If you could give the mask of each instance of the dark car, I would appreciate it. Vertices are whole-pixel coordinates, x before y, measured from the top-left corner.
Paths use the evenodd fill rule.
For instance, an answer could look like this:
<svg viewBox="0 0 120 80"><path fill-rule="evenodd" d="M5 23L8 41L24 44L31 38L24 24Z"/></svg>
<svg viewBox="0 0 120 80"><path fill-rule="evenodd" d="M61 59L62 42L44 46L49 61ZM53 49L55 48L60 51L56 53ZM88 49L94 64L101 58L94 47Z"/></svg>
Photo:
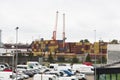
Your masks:
<svg viewBox="0 0 120 80"><path fill-rule="evenodd" d="M24 71L22 72L30 77L33 77L34 75L34 73L32 71L28 70Z"/></svg>

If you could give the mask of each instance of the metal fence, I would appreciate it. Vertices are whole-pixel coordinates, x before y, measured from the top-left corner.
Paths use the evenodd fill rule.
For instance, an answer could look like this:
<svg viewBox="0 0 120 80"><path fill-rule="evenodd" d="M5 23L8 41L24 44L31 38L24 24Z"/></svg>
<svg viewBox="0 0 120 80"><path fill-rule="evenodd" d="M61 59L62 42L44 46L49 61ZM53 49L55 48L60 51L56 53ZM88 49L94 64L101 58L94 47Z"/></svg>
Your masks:
<svg viewBox="0 0 120 80"><path fill-rule="evenodd" d="M39 63L39 58L41 57L37 56L31 56L33 57L27 56L21 56L19 57L18 58L18 64L24 64L28 61L38 61ZM0 56L0 62L5 63L9 63L7 64L12 65L13 61L13 56ZM15 58L14 58L14 60L17 60ZM14 62L15 62L15 61L14 61Z"/></svg>
<svg viewBox="0 0 120 80"><path fill-rule="evenodd" d="M98 68L96 69L97 77L96 75L97 79L95 80L120 80L120 68L118 67L114 68Z"/></svg>

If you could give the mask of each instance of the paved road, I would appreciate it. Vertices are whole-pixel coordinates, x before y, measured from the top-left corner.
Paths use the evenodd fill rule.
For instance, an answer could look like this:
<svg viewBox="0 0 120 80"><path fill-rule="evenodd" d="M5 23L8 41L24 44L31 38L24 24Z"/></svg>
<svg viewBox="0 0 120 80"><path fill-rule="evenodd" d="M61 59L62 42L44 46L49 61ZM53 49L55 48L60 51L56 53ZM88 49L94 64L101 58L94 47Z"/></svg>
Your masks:
<svg viewBox="0 0 120 80"><path fill-rule="evenodd" d="M86 75L86 79L89 80L94 80L94 75Z"/></svg>
<svg viewBox="0 0 120 80"><path fill-rule="evenodd" d="M92 75L86 75L86 79L89 80L94 80L94 76ZM34 80L31 78L27 79L24 80Z"/></svg>
<svg viewBox="0 0 120 80"><path fill-rule="evenodd" d="M31 78L27 79L24 80L34 80Z"/></svg>

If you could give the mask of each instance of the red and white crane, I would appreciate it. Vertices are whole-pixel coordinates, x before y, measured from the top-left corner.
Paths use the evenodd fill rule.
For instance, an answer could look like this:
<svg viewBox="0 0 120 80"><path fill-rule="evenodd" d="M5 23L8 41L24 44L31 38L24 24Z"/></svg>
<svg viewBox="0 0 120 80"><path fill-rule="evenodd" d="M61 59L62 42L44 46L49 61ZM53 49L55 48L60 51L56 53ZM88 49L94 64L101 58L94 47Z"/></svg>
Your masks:
<svg viewBox="0 0 120 80"><path fill-rule="evenodd" d="M57 10L56 14L55 27L54 28L53 35L52 39L55 40L56 40L57 29L58 21L58 12ZM66 40L65 33L65 12L63 15L63 31L62 35L63 43L63 49L65 45L65 38Z"/></svg>
<svg viewBox="0 0 120 80"><path fill-rule="evenodd" d="M55 27L54 28L53 35L52 39L55 40L56 40L56 34L57 30L58 18L58 12L57 10L56 14Z"/></svg>
<svg viewBox="0 0 120 80"><path fill-rule="evenodd" d="M63 49L65 46L65 38L66 40L65 35L65 14L63 14Z"/></svg>

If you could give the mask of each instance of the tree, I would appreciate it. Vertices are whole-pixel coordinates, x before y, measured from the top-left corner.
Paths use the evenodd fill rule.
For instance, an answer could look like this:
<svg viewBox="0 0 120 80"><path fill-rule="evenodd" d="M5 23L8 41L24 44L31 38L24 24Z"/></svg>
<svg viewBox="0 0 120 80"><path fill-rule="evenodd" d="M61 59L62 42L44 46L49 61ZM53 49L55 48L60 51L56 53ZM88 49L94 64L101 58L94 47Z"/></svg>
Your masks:
<svg viewBox="0 0 120 80"><path fill-rule="evenodd" d="M89 40L87 39L83 39L85 40L80 40L81 43L89 43Z"/></svg>
<svg viewBox="0 0 120 80"><path fill-rule="evenodd" d="M118 44L118 40L114 39L109 43L114 44Z"/></svg>
<svg viewBox="0 0 120 80"><path fill-rule="evenodd" d="M90 54L88 54L85 61L87 62L91 62L91 59Z"/></svg>
<svg viewBox="0 0 120 80"><path fill-rule="evenodd" d="M48 58L49 63L50 62L54 62L54 60L52 55L51 52Z"/></svg>
<svg viewBox="0 0 120 80"><path fill-rule="evenodd" d="M18 53L18 57L22 57L24 55L22 53Z"/></svg>
<svg viewBox="0 0 120 80"><path fill-rule="evenodd" d="M106 63L107 61L106 57L105 56L101 56L98 60L98 63Z"/></svg>
<svg viewBox="0 0 120 80"><path fill-rule="evenodd" d="M85 40L80 40L81 43L85 42L83 41Z"/></svg>
<svg viewBox="0 0 120 80"><path fill-rule="evenodd" d="M85 44L86 43L89 43L89 40L88 39L84 39Z"/></svg>
<svg viewBox="0 0 120 80"><path fill-rule="evenodd" d="M78 63L79 62L78 58L74 57L73 59L72 57L72 63Z"/></svg>
<svg viewBox="0 0 120 80"><path fill-rule="evenodd" d="M33 57L33 53L29 53L28 55L29 57Z"/></svg>
<svg viewBox="0 0 120 80"><path fill-rule="evenodd" d="M58 59L59 62L64 62L65 61L65 57L63 56L59 56Z"/></svg>
<svg viewBox="0 0 120 80"><path fill-rule="evenodd" d="M102 56L102 63L106 63L107 61L106 57L104 56Z"/></svg>

